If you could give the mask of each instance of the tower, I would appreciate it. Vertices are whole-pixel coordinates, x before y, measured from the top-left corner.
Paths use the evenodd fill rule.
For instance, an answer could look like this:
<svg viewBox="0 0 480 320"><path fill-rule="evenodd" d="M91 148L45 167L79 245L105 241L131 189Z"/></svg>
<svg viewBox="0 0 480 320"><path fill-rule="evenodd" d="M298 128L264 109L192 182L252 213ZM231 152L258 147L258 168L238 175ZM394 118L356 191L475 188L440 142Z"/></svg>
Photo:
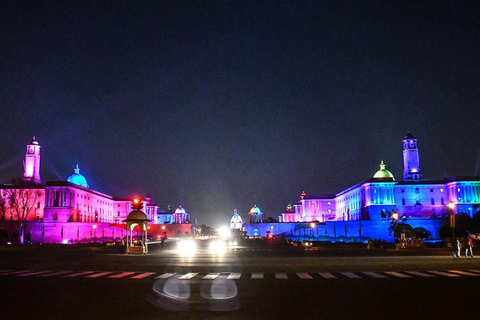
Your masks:
<svg viewBox="0 0 480 320"><path fill-rule="evenodd" d="M422 176L420 169L419 157L418 150L417 141L409 131L403 140L403 153L404 167L403 180L421 180Z"/></svg>
<svg viewBox="0 0 480 320"><path fill-rule="evenodd" d="M36 141L34 136L30 144L26 145L26 153L24 163L24 173L23 178L24 182L32 182L37 184L41 183L40 174L40 149L41 147L37 141Z"/></svg>

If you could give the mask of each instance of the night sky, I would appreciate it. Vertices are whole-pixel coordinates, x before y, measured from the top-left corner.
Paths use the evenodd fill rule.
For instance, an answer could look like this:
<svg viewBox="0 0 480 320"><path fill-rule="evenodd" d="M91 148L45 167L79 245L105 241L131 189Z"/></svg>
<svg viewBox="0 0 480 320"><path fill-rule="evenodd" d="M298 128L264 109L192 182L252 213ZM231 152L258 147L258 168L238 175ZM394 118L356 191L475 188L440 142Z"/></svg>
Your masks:
<svg viewBox="0 0 480 320"><path fill-rule="evenodd" d="M403 178L402 139L409 130L418 140L423 178L438 179L450 176L472 176L477 172L480 147L480 7L476 2L442 1L431 3L380 1L274 1L270 2L250 1L227 2L201 1L58 1L4 1L0 5L0 181L5 183L22 176L25 147L34 134L41 145L41 181L66 180L78 163L91 188L113 196L149 195L161 208L182 206L201 224L216 226L227 224L235 208L246 219L251 206L257 204L267 216L276 217L305 190L309 194L336 193L374 175L382 158L397 179Z"/></svg>

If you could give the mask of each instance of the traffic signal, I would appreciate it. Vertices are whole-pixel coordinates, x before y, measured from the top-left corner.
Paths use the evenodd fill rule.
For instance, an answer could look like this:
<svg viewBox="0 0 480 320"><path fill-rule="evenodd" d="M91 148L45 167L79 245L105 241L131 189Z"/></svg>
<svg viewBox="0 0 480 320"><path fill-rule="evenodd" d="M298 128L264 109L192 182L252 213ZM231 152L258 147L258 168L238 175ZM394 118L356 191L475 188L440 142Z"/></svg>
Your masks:
<svg viewBox="0 0 480 320"><path fill-rule="evenodd" d="M138 198L134 198L132 201L132 209L135 210L141 210L143 207L143 200Z"/></svg>

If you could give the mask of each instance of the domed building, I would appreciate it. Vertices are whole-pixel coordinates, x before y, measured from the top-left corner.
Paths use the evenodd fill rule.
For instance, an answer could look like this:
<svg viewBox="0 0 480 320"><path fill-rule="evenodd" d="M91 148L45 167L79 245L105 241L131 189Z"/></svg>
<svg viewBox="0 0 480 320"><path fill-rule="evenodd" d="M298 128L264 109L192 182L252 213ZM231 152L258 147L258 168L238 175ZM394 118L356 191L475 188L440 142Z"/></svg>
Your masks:
<svg viewBox="0 0 480 320"><path fill-rule="evenodd" d="M263 214L260 209L260 208L255 205L251 208L251 209L249 213L249 222L252 223L259 223L263 222Z"/></svg>
<svg viewBox="0 0 480 320"><path fill-rule="evenodd" d="M75 169L74 170L74 174L70 175L67 180L69 182L86 188L90 188L89 187L85 178L82 174L78 173L80 172L80 170L77 162Z"/></svg>
<svg viewBox="0 0 480 320"><path fill-rule="evenodd" d="M374 174L373 178L378 179L390 179L395 180L393 174L388 170L386 170L386 165L385 165L383 160L381 160L380 169Z"/></svg>
<svg viewBox="0 0 480 320"><path fill-rule="evenodd" d="M234 214L232 217L230 221L230 229L232 229L237 230L242 229L243 223L243 222L242 218L238 214L236 209L234 210Z"/></svg>
<svg viewBox="0 0 480 320"><path fill-rule="evenodd" d="M174 223L189 223L189 215L182 206L180 206L175 210L174 217Z"/></svg>
<svg viewBox="0 0 480 320"><path fill-rule="evenodd" d="M308 195L303 191L299 200L279 215L278 223L263 222L258 217L259 210L255 205L250 212L250 223L243 224L248 236L265 236L268 232L273 235L280 235L291 238L310 237L322 238L327 241L340 237L346 239L354 237L360 242L366 237L392 240L393 236L389 229L394 211L414 232L422 235L426 238L441 239L440 230L449 223L449 216L461 213L473 217L480 207L480 177L454 177L439 179L426 179L422 176L417 138L408 132L402 139L403 151L403 179L397 181L393 174L387 169L383 159L380 164L380 169L368 178L334 194Z"/></svg>

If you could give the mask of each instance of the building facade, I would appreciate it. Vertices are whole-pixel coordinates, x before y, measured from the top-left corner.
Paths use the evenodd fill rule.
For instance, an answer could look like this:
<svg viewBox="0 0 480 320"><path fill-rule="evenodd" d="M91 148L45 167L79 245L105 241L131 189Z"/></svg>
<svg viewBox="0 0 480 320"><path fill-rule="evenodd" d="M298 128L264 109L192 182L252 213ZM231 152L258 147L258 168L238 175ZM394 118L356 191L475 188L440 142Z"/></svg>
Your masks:
<svg viewBox="0 0 480 320"><path fill-rule="evenodd" d="M40 176L40 145L34 137L31 143L27 145L22 183L0 185L0 221L7 234L8 239L18 239L24 232L28 241L37 242L82 242L87 242L98 237L113 239L124 237L125 220L132 209L132 198L121 198L108 195L90 188L85 177L81 173L77 163L74 169L74 173L64 181L48 181L42 184ZM144 197L142 210L153 225L158 224L163 224L165 228L151 227L155 237L162 236L176 236L191 232L190 218L183 208L179 207L181 212L165 213L163 221L158 220L159 207L148 197ZM181 228L168 226L174 224L184 224ZM22 233L18 225L25 227Z"/></svg>
<svg viewBox="0 0 480 320"><path fill-rule="evenodd" d="M355 236L377 238L392 238L388 231L394 213L404 221L408 221L412 228L422 229L434 239L438 239L441 226L448 223L449 214L465 213L472 217L480 208L480 177L457 177L438 180L423 179L420 167L419 153L417 139L409 132L402 141L403 145L403 161L404 165L403 180L397 182L382 160L378 171L370 178L336 194L313 196L302 193L299 201L292 206L287 207L286 211L279 216L279 224L263 227L256 224L250 224L245 226L248 236L265 235L263 232L275 230L282 235L294 234L295 230L308 229L312 227L307 222L317 222L315 229L322 229L321 235L327 234L331 237L339 235L347 236L350 228L350 236Z"/></svg>

